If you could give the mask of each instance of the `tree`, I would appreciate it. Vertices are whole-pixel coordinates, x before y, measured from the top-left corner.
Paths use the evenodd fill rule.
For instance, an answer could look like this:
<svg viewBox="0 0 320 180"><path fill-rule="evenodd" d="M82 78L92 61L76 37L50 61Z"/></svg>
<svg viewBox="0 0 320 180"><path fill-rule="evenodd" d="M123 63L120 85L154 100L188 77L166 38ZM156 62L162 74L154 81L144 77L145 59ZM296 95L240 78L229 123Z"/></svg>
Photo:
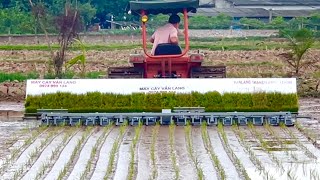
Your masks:
<svg viewBox="0 0 320 180"><path fill-rule="evenodd" d="M257 19L241 18L240 21L240 23L243 28L252 29L261 29L265 27L265 23L264 23L261 21Z"/></svg>
<svg viewBox="0 0 320 180"><path fill-rule="evenodd" d="M66 52L74 40L74 38L78 38L78 33L82 30L82 26L80 16L78 9L72 7L70 3L66 2L64 10L61 15L55 17L55 25L59 32L58 37L58 42L60 46L59 50L56 52L53 51L51 47L50 41L48 37L48 32L43 22L45 17L47 13L43 4L43 3L39 2L35 4L30 0L29 0L33 13L35 17L39 23L41 28L44 32L46 36L47 42L51 52L51 58L53 62L55 72L55 76L62 79L63 71L63 66L66 60L65 59Z"/></svg>
<svg viewBox="0 0 320 180"><path fill-rule="evenodd" d="M269 26L273 29L283 29L288 27L288 23L285 21L283 17L277 16L279 17L277 17L273 19L272 20L269 24Z"/></svg>
<svg viewBox="0 0 320 180"><path fill-rule="evenodd" d="M288 52L280 54L281 58L282 56L286 62L293 68L295 77L299 77L301 74L301 70L306 67L311 66L319 62L319 57L315 57L311 59L304 58L304 56L310 49L314 43L315 39L314 39L312 31L309 30L304 28L305 29L298 30L294 32L291 36L287 34L287 38L288 38L290 42L289 46L290 50Z"/></svg>

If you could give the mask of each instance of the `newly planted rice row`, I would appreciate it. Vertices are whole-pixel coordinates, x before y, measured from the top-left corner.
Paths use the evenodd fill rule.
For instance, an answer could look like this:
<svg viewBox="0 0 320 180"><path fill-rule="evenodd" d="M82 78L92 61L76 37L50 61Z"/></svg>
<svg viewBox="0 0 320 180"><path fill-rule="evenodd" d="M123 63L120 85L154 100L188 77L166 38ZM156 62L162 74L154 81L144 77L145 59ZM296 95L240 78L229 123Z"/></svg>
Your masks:
<svg viewBox="0 0 320 180"><path fill-rule="evenodd" d="M254 124L248 124L248 126L252 134L255 138L259 140L260 145L264 151L266 151L271 159L283 173L285 170L282 163L280 161L270 150L270 148L269 148L267 143L263 137L262 136L260 132L256 130L255 126L252 125Z"/></svg>
<svg viewBox="0 0 320 180"><path fill-rule="evenodd" d="M222 124L220 123L219 122L218 127L219 137L222 139L225 150L229 155L232 160L235 164L238 171L243 177L245 180L249 180L251 179L248 174L248 173L245 168L243 164L242 164L240 160L232 150L228 142L227 136L225 132Z"/></svg>
<svg viewBox="0 0 320 180"><path fill-rule="evenodd" d="M31 132L31 136L27 139L24 142L21 146L15 148L11 151L10 155L6 157L2 164L0 166L0 176L2 176L6 169L13 164L30 145L35 141L40 134L44 133L47 129L42 127L36 130Z"/></svg>
<svg viewBox="0 0 320 180"><path fill-rule="evenodd" d="M71 154L70 158L65 165L61 171L60 171L58 176L58 180L61 180L65 178L66 177L68 177L69 173L68 168L72 169L73 168L72 164L76 161L76 157L81 151L85 143L88 139L89 137L92 133L93 128L88 126L84 133L78 141Z"/></svg>
<svg viewBox="0 0 320 180"><path fill-rule="evenodd" d="M159 122L152 130L152 140L151 144L150 155L152 167L151 179L155 179L157 176L156 158L155 152L155 148L158 135L159 131L159 126L160 128Z"/></svg>
<svg viewBox="0 0 320 180"><path fill-rule="evenodd" d="M177 160L175 148L175 142L174 138L175 126L176 125L172 124L169 127L169 135L170 151L170 158L174 169L175 175L174 179L179 179L179 174L180 172L179 167L177 163Z"/></svg>
<svg viewBox="0 0 320 180"><path fill-rule="evenodd" d="M63 149L71 139L79 130L80 129L73 128L69 128L64 134L63 138L62 136L62 141L50 152L48 154L48 158L44 157L45 159L42 161L38 163L41 163L41 165L38 169L37 173L36 174L34 177L34 179L40 179L44 178L44 177L52 167L55 163L59 157L60 154ZM30 178L26 175L25 178L29 179L33 179L32 177ZM33 169L37 169L38 168L35 168ZM45 152L42 153L45 154Z"/></svg>
<svg viewBox="0 0 320 180"><path fill-rule="evenodd" d="M211 144L207 130L207 126L204 122L201 127L202 137L204 145L207 151L210 155L212 161L217 170L219 177L221 180L225 180L226 178L226 173L222 166L220 161L215 153L212 148L212 144Z"/></svg>
<svg viewBox="0 0 320 180"><path fill-rule="evenodd" d="M124 135L127 128L127 123L124 123L126 124L120 126L120 133L118 137L113 144L110 154L109 160L106 173L104 176L104 179L106 180L111 177L113 173L112 173L114 166L116 158L116 156L119 150L120 144L122 140Z"/></svg>
<svg viewBox="0 0 320 180"><path fill-rule="evenodd" d="M295 137L297 141L304 142L297 130L289 128L283 130L278 127L274 127L270 130L266 127L246 127L242 126L224 127L220 123L217 127L209 127L205 125L198 127L190 125L183 127L173 125L161 127L157 125L153 127L142 126L132 127L123 126L112 128L112 125L104 128L98 127L87 127L85 132L78 127L63 127L55 128L40 136L23 155L31 154L31 158L14 162L14 167L18 167L15 174L6 173L3 179L42 179L104 179L138 179L189 179L271 179L281 178L290 179L300 179L305 176L311 179L319 178L320 167L315 166L314 158L306 157L304 148L300 147L286 157L291 159L281 159L282 154L286 155L286 149L296 148L295 144L290 144L291 140L287 140L290 133ZM256 146L257 142L263 144L269 149L272 144L279 141L278 145L284 148L279 152L272 152ZM269 153L275 154L285 171L279 171L277 164L273 163ZM305 148L316 156L320 155L319 150L312 149L309 144L304 143ZM139 173L144 170L148 173ZM59 134L60 130L65 132ZM266 142L261 143L259 139Z"/></svg>
<svg viewBox="0 0 320 180"><path fill-rule="evenodd" d="M241 131L237 125L233 125L232 128L232 129L235 133L239 139L240 144L244 147L248 154L250 159L264 175L267 179L274 180L275 180L275 178L272 174L271 176L270 172L265 168L265 164L262 163L251 147L246 141L245 138L246 138L244 133Z"/></svg>
<svg viewBox="0 0 320 180"><path fill-rule="evenodd" d="M93 172L93 169L95 167L96 163L97 162L93 160L98 158L97 155L98 155L100 151L104 141L108 135L112 126L112 124L110 125L105 127L103 130L102 134L96 142L94 146L91 151L90 156L90 157L85 168L85 169L84 173L83 171L80 177L81 180L88 179L90 178ZM93 167L92 166L93 164Z"/></svg>
<svg viewBox="0 0 320 180"><path fill-rule="evenodd" d="M135 157L137 156L135 156L137 149L137 144L140 137L141 127L143 125L139 124L138 127L135 128L135 136L134 136L132 144L130 148L130 152L131 158L130 156L131 160L130 158L129 172L127 178L127 179L131 180L133 179L135 174L134 174L136 170L135 163L134 165L135 161Z"/></svg>
<svg viewBox="0 0 320 180"><path fill-rule="evenodd" d="M196 169L198 178L199 179L201 180L204 179L204 174L202 169L199 164L199 160L198 157L195 156L193 147L192 142L191 135L192 137L191 132L191 126L189 123L185 128L186 140L187 144L187 148L189 155L191 158Z"/></svg>

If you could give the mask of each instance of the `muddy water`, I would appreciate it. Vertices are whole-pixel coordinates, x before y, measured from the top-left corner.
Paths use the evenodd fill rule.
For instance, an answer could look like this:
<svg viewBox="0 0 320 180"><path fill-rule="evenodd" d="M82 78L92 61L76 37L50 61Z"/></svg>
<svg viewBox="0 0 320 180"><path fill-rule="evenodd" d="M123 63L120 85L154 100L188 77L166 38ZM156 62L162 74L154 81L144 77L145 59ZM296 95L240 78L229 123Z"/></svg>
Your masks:
<svg viewBox="0 0 320 180"><path fill-rule="evenodd" d="M64 168L71 157L71 155L73 151L77 144L78 140L80 140L83 133L83 131L79 131L69 142L64 148L59 157L59 158L54 165L48 174L45 178L47 180L58 179L56 178L60 175L59 174L63 169Z"/></svg>
<svg viewBox="0 0 320 180"><path fill-rule="evenodd" d="M117 162L115 174L113 179L116 180L123 180L127 178L129 167L130 161L131 159L130 148L132 144L132 141L135 135L135 132L134 127L129 126L128 129L128 130L124 136L124 138L120 146L119 151L118 160Z"/></svg>
<svg viewBox="0 0 320 180"><path fill-rule="evenodd" d="M151 147L152 139L152 129L156 127L150 127L144 126L143 128L142 126L140 140L138 146L138 166L137 179L141 180L145 180L149 179L150 175L152 172L152 168L150 151Z"/></svg>
<svg viewBox="0 0 320 180"><path fill-rule="evenodd" d="M25 168L25 166L30 158L29 159L30 154L32 154L36 149L40 147L42 141L46 138L48 134L44 133L43 133L23 152L17 160L5 173L2 178L5 179L13 179L13 177L16 171L22 168L26 169Z"/></svg>
<svg viewBox="0 0 320 180"><path fill-rule="evenodd" d="M192 127L192 139L195 156L199 161L200 167L203 171L204 175L204 179L213 180L214 180L218 179L216 170L214 167L213 162L210 157L210 156L205 148L202 137L201 131L201 127Z"/></svg>
<svg viewBox="0 0 320 180"><path fill-rule="evenodd" d="M169 180L174 179L175 176L174 171L170 157L170 153L169 136L169 127L163 126L162 125L159 129L158 138L157 143L155 149L157 149L157 158L156 156L157 162L156 161L158 169L157 171L158 173L157 179L162 180Z"/></svg>
<svg viewBox="0 0 320 180"><path fill-rule="evenodd" d="M259 171L251 161L248 154L246 153L244 149L240 144L236 136L232 130L231 131L231 127L225 127L225 131L230 147L237 157L240 160L244 167L247 173L251 179L260 180L258 179L263 179L261 176Z"/></svg>
<svg viewBox="0 0 320 180"><path fill-rule="evenodd" d="M263 167L265 171L263 173L264 177L270 176L271 177L275 178L275 177L279 178L282 177L284 172L278 167L277 167L276 163L274 163L267 152L262 150L262 148L260 145L260 144L253 134L251 132L248 127L246 127L240 126L239 129L244 135L244 143L250 146L252 151L257 159L261 162L261 166ZM268 139L274 141L273 139L267 138ZM240 141L240 137L238 137L239 142Z"/></svg>
<svg viewBox="0 0 320 180"><path fill-rule="evenodd" d="M109 134L106 138L103 145L102 145L97 163L92 176L91 179L94 180L99 179L103 179L107 171L108 164L110 156L109 155L111 151L113 144L119 135L120 134L119 129L120 128L113 128Z"/></svg>
<svg viewBox="0 0 320 180"><path fill-rule="evenodd" d="M52 142L42 151L40 156L30 169L25 175L22 179L25 180L35 179L36 176L40 169L42 165L50 161L50 158L53 152L59 145L63 139L64 134L60 134L55 138L54 138Z"/></svg>
<svg viewBox="0 0 320 180"><path fill-rule="evenodd" d="M187 148L187 143L186 141L184 127L178 126L177 126L175 130L175 139L176 149L179 167L180 169L180 178L183 179L188 179L192 180L197 179L197 175L194 164L193 164L191 159L188 153Z"/></svg>
<svg viewBox="0 0 320 180"><path fill-rule="evenodd" d="M100 131L95 131L95 133L91 135L84 146L81 151L78 159L73 169L68 178L69 179L80 179L81 175L85 170L87 163L91 163L92 162L88 162L90 158L91 154L91 152L97 141L100 136L102 135L103 131L104 130L98 130Z"/></svg>
<svg viewBox="0 0 320 180"><path fill-rule="evenodd" d="M213 150L215 154L218 158L222 166L226 173L226 179L235 180L239 180L240 178L238 173L235 167L233 162L231 161L223 147L222 143L219 137L218 132L216 127L208 127L208 133L211 143Z"/></svg>

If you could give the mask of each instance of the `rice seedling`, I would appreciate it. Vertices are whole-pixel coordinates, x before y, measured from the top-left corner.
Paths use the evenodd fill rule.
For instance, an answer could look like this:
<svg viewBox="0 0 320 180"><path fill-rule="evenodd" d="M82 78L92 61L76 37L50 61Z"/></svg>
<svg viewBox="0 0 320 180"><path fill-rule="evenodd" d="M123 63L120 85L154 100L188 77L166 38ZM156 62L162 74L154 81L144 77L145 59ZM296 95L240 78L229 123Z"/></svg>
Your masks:
<svg viewBox="0 0 320 180"><path fill-rule="evenodd" d="M317 159L317 157L306 147L304 145L301 141L299 141L297 136L288 128L283 124L280 125L280 126L282 130L290 135L290 138L294 140L295 144L299 145L297 146L299 147L303 150L306 156L313 159Z"/></svg>
<svg viewBox="0 0 320 180"><path fill-rule="evenodd" d="M67 177L68 169L71 165L76 159L76 155L80 153L84 145L86 140L90 137L93 132L93 128L91 127L87 127L85 131L81 137L77 142L77 143L71 154L70 158L66 164L63 168L59 173L58 178L58 180L62 180L66 175Z"/></svg>
<svg viewBox="0 0 320 180"><path fill-rule="evenodd" d="M89 178L87 177L89 173L90 172L91 172L93 163L90 163L93 161L97 154L97 152L101 147L105 139L107 134L112 126L112 124L109 125L104 128L102 135L98 138L98 139L91 151L90 156L90 157L85 168L85 171L81 174L80 179L83 180Z"/></svg>
<svg viewBox="0 0 320 180"><path fill-rule="evenodd" d="M170 157L175 173L175 179L179 179L180 173L179 167L177 163L177 159L175 149L175 143L174 136L175 128L175 124L171 123L173 124L170 124L169 129L169 136L170 152Z"/></svg>
<svg viewBox="0 0 320 180"><path fill-rule="evenodd" d="M113 144L110 154L109 160L106 173L104 177L105 180L107 180L111 174L114 167L115 159L115 157L118 151L120 146L120 142L122 141L124 134L127 128L128 123L127 121L122 125L120 127L120 133L118 137Z"/></svg>
<svg viewBox="0 0 320 180"><path fill-rule="evenodd" d="M130 148L131 159L130 160L129 170L128 174L127 179L132 180L134 177L134 173L135 169L134 165L135 159L135 154L137 147L137 145L136 147L138 141L140 137L141 127L143 125L139 124L138 127L135 128L135 136L134 136L132 144Z"/></svg>
<svg viewBox="0 0 320 180"><path fill-rule="evenodd" d="M225 180L226 178L226 173L222 166L220 161L219 160L217 156L214 152L212 148L212 147L207 130L207 124L204 122L201 127L202 137L205 147L207 151L210 155L210 157L213 162L213 163L217 170L219 176L221 180Z"/></svg>
<svg viewBox="0 0 320 180"><path fill-rule="evenodd" d="M155 179L157 175L156 159L155 154L155 146L157 139L158 134L160 125L158 121L156 125L153 129L152 132L152 140L151 144L150 155L152 166L152 168L151 179Z"/></svg>
<svg viewBox="0 0 320 180"><path fill-rule="evenodd" d="M284 168L282 164L278 158L272 153L271 154L270 149L267 143L262 136L262 134L258 131L256 129L252 123L249 123L248 126L251 132L254 136L257 140L258 139L261 146L268 154L273 162L275 163L278 168L282 170L282 172L284 172Z"/></svg>
<svg viewBox="0 0 320 180"><path fill-rule="evenodd" d="M218 128L219 136L222 140L224 148L228 154L235 164L237 169L244 178L246 180L250 180L250 178L242 163L241 162L232 150L229 145L227 137L222 124L220 121L218 124Z"/></svg>
<svg viewBox="0 0 320 180"><path fill-rule="evenodd" d="M192 141L191 136L191 126L189 122L186 127L185 125L185 130L187 146L187 150L190 157L193 162L194 166L195 164L196 172L197 170L198 179L202 180L204 177L203 171L199 165L199 161L198 161L197 157L194 156Z"/></svg>

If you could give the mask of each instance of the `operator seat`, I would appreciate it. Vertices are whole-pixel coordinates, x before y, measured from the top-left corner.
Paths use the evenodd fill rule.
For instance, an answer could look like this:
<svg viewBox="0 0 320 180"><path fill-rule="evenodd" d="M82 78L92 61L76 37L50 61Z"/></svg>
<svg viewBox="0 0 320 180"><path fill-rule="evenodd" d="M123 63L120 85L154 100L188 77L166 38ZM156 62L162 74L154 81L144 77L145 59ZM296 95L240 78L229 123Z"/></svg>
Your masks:
<svg viewBox="0 0 320 180"><path fill-rule="evenodd" d="M163 44L158 44L158 45L155 50L155 56L160 55L173 55L182 54L182 52L180 46L178 44L166 43L161 43Z"/></svg>

